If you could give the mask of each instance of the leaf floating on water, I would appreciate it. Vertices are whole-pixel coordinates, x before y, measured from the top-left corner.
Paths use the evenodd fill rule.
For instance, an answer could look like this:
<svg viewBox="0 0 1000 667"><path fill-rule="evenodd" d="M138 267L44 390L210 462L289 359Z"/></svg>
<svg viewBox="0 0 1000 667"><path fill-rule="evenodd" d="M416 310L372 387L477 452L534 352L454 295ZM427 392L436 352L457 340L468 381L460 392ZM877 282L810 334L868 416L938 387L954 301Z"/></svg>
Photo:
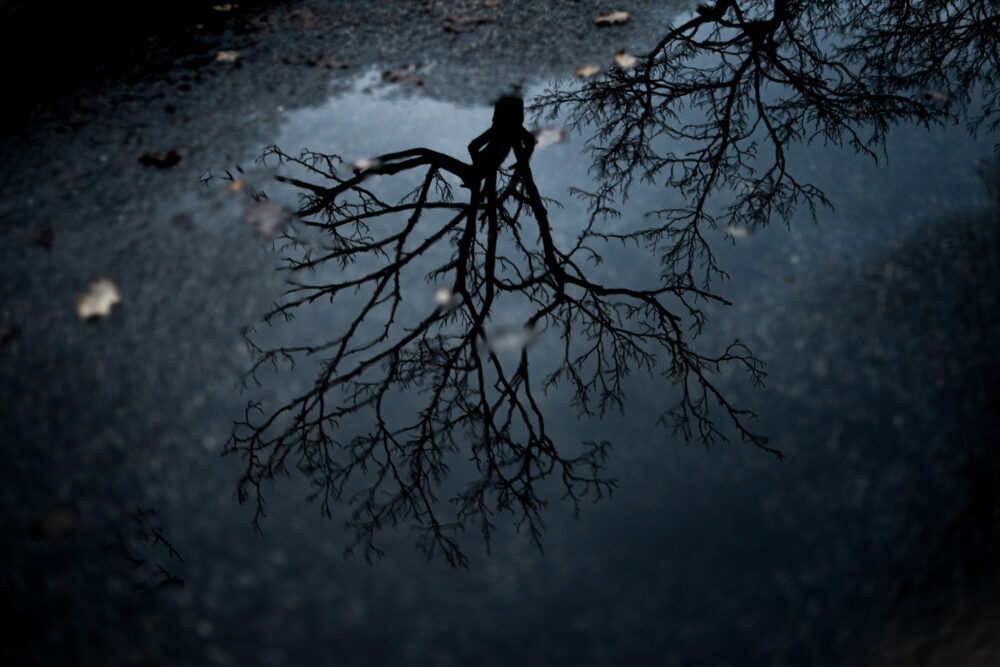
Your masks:
<svg viewBox="0 0 1000 667"><path fill-rule="evenodd" d="M543 148L554 144L561 143L564 139L565 133L562 128L552 127L546 127L538 130L535 135L536 143L536 148Z"/></svg>
<svg viewBox="0 0 1000 667"><path fill-rule="evenodd" d="M455 15L446 18L443 26L445 31L456 33L466 33L475 31L481 25L495 22L495 19L490 17L470 15Z"/></svg>
<svg viewBox="0 0 1000 667"><path fill-rule="evenodd" d="M585 79L589 78L595 75L601 71L598 67L588 64L576 68L575 73L577 77Z"/></svg>
<svg viewBox="0 0 1000 667"><path fill-rule="evenodd" d="M727 225L724 229L725 234L729 237L735 239L740 239L748 237L753 232L750 228L745 226Z"/></svg>
<svg viewBox="0 0 1000 667"><path fill-rule="evenodd" d="M636 57L626 52L627 51L623 48L614 53L614 62L621 70L629 70L636 66L638 61Z"/></svg>
<svg viewBox="0 0 1000 667"><path fill-rule="evenodd" d="M235 194L241 191L246 187L247 183L246 179L242 178L239 178L228 183L224 188L224 192L227 194Z"/></svg>
<svg viewBox="0 0 1000 667"><path fill-rule="evenodd" d="M224 63L236 63L240 57L240 53L238 50L228 49L226 50L220 50L216 56L216 61Z"/></svg>
<svg viewBox="0 0 1000 667"><path fill-rule="evenodd" d="M376 168L381 164L379 160L372 158L361 158L353 162L351 166L355 174L372 169Z"/></svg>
<svg viewBox="0 0 1000 667"><path fill-rule="evenodd" d="M323 56L307 59L306 64L312 67L322 67L328 69L341 69L339 70L349 69L352 65L347 61L342 60L329 56Z"/></svg>
<svg viewBox="0 0 1000 667"><path fill-rule="evenodd" d="M140 155L138 159L141 164L145 166L154 166L160 168L167 168L172 167L179 163L181 156L176 150L171 150L165 153L158 152L156 153L147 152Z"/></svg>
<svg viewBox="0 0 1000 667"><path fill-rule="evenodd" d="M482 7L490 9L499 7L499 0L484 0Z"/></svg>
<svg viewBox="0 0 1000 667"><path fill-rule="evenodd" d="M284 207L272 201L263 201L252 206L247 212L245 216L246 221L254 226L256 231L262 236L266 238L272 237L290 217L290 212Z"/></svg>
<svg viewBox="0 0 1000 667"><path fill-rule="evenodd" d="M536 341L541 336L539 332L530 327L504 327L496 330L488 336L485 342L487 349L492 352L503 351L519 351L524 349Z"/></svg>
<svg viewBox="0 0 1000 667"><path fill-rule="evenodd" d="M435 302L440 306L449 306L455 301L455 295L449 287L440 287L435 292Z"/></svg>
<svg viewBox="0 0 1000 667"><path fill-rule="evenodd" d="M389 83L395 83L405 85L422 85L423 81L417 74L421 66L419 63L408 63L382 72L382 81Z"/></svg>
<svg viewBox="0 0 1000 667"><path fill-rule="evenodd" d="M921 90L922 97L926 100L943 103L948 101L948 95L940 90L925 88Z"/></svg>
<svg viewBox="0 0 1000 667"><path fill-rule="evenodd" d="M121 303L121 296L119 288L113 280L106 278L102 278L90 284L88 290L78 298L76 309L78 315L81 320L91 320L108 316L115 305Z"/></svg>
<svg viewBox="0 0 1000 667"><path fill-rule="evenodd" d="M219 12L229 12L237 8L240 5L233 3L225 3L223 4L217 4L212 6L212 10Z"/></svg>
<svg viewBox="0 0 1000 667"><path fill-rule="evenodd" d="M620 10L616 10L598 15L593 22L599 26L610 26L625 23L629 18L629 12Z"/></svg>
<svg viewBox="0 0 1000 667"><path fill-rule="evenodd" d="M55 236L55 231L51 223L47 220L38 223L24 235L24 241L30 245L41 247L47 250L51 249L53 245Z"/></svg>

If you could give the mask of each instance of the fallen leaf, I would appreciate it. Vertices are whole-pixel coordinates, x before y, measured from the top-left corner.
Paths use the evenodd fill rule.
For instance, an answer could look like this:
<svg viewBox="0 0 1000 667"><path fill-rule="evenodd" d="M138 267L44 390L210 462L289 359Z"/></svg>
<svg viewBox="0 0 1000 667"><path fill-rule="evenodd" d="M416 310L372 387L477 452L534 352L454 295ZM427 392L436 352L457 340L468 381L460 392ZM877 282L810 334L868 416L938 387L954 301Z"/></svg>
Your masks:
<svg viewBox="0 0 1000 667"><path fill-rule="evenodd" d="M238 50L230 49L220 50L216 56L216 61L226 63L236 63L240 56L240 52Z"/></svg>
<svg viewBox="0 0 1000 667"><path fill-rule="evenodd" d="M575 73L577 77L585 79L589 78L595 75L601 71L598 67L591 65L584 65L576 68Z"/></svg>
<svg viewBox="0 0 1000 667"><path fill-rule="evenodd" d="M121 296L119 288L113 280L106 278L102 278L90 284L88 290L78 298L76 310L80 320L89 320L104 317L110 314L113 307L121 302Z"/></svg>
<svg viewBox="0 0 1000 667"><path fill-rule="evenodd" d="M926 100L944 103L949 100L947 94L939 90L925 88L921 90L921 94Z"/></svg>
<svg viewBox="0 0 1000 667"><path fill-rule="evenodd" d="M42 221L37 224L29 231L24 236L24 241L30 245L41 247L47 250L51 249L54 241L55 231L50 221Z"/></svg>
<svg viewBox="0 0 1000 667"><path fill-rule="evenodd" d="M379 160L372 158L361 158L353 162L351 166L355 174L372 169L376 168L381 164Z"/></svg>
<svg viewBox="0 0 1000 667"><path fill-rule="evenodd" d="M435 292L435 302L441 306L448 306L454 301L455 296L450 288L444 287L440 287Z"/></svg>
<svg viewBox="0 0 1000 667"><path fill-rule="evenodd" d="M175 150L171 150L165 153L151 153L149 152L141 154L138 159L141 164L145 166L154 166L160 168L168 168L177 165L181 158L180 154Z"/></svg>
<svg viewBox="0 0 1000 667"><path fill-rule="evenodd" d="M607 26L625 23L629 18L629 12L625 11L617 10L598 15L593 22L599 26Z"/></svg>
<svg viewBox="0 0 1000 667"><path fill-rule="evenodd" d="M212 6L212 10L219 12L228 12L238 7L238 4L230 3L225 3L223 4L217 4Z"/></svg>
<svg viewBox="0 0 1000 667"><path fill-rule="evenodd" d="M740 239L748 237L752 231L750 228L744 226L728 225L723 229L726 235L734 239Z"/></svg>
<svg viewBox="0 0 1000 667"><path fill-rule="evenodd" d="M349 69L351 65L348 61L341 60L336 58L325 56L320 56L322 57L311 58L305 61L307 65L314 67L324 67L328 69Z"/></svg>
<svg viewBox="0 0 1000 667"><path fill-rule="evenodd" d="M235 194L243 190L247 184L247 180L243 178L239 178L232 181L227 184L224 188L224 192L227 194Z"/></svg>
<svg viewBox="0 0 1000 667"><path fill-rule="evenodd" d="M626 52L627 51L623 48L614 53L614 62L620 69L625 70L633 69L638 61L636 57Z"/></svg>
<svg viewBox="0 0 1000 667"><path fill-rule="evenodd" d="M484 8L488 8L490 9L499 7L499 0L485 0L482 5Z"/></svg>
<svg viewBox="0 0 1000 667"><path fill-rule="evenodd" d="M73 531L79 525L79 516L74 510L63 510L47 514L34 522L31 527L31 533L34 538L45 540L58 540Z"/></svg>
<svg viewBox="0 0 1000 667"><path fill-rule="evenodd" d="M284 207L272 201L262 201L252 206L247 212L245 216L246 221L254 226L255 230L262 236L266 238L272 237L290 217L290 212Z"/></svg>
<svg viewBox="0 0 1000 667"><path fill-rule="evenodd" d="M466 33L475 31L480 25L495 22L493 18L489 17L469 15L455 15L446 18L443 26L445 31L456 33Z"/></svg>
<svg viewBox="0 0 1000 667"><path fill-rule="evenodd" d="M407 85L422 85L422 80L417 74L421 65L418 63L408 63L382 72L382 81L389 83L395 83Z"/></svg>
<svg viewBox="0 0 1000 667"><path fill-rule="evenodd" d="M536 144L536 148L543 148L550 145L560 143L564 140L565 133L562 128L550 127L539 129L535 134Z"/></svg>

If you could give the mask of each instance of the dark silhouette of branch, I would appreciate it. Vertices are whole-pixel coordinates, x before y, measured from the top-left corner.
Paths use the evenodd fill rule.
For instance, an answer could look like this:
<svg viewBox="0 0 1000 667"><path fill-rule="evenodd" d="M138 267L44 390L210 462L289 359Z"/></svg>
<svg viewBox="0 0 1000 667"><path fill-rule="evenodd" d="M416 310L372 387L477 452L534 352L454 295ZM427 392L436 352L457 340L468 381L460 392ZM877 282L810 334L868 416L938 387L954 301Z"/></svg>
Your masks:
<svg viewBox="0 0 1000 667"><path fill-rule="evenodd" d="M704 286L725 272L717 266L703 234L706 226L761 227L776 219L788 222L796 209L803 204L815 215L816 207L830 204L821 189L790 170L788 150L793 144L817 141L851 149L877 159L889 126L903 120L927 124L944 118L942 110L922 99L912 84L923 75L889 74L902 55L872 34L865 38L864 48L842 45L854 39L852 22L877 21L886 5L912 3L852 3L721 0L713 5L700 7L691 19L670 30L634 69L615 69L577 88L551 90L534 102L535 112L553 117L563 113L571 127L590 126L595 134L588 144L593 156L592 171L601 185L594 193L580 193L589 200L593 218L586 234L638 243L661 255L668 270L684 276L698 270ZM674 189L685 203L653 212L654 223L612 234L601 229L600 220L620 214L617 207L637 179ZM905 28L900 28L893 44L905 41Z"/></svg>
<svg viewBox="0 0 1000 667"><path fill-rule="evenodd" d="M418 527L420 547L430 556L439 552L454 566L468 563L456 537L467 525L476 525L488 544L498 514L509 513L539 547L546 493L543 480L553 478L573 505L608 494L615 484L600 474L610 443L589 441L572 454L549 437L539 392L563 383L571 388L578 413L594 417L624 406L623 379L633 371L661 374L677 389L678 403L662 418L686 437L713 443L731 431L774 455L765 438L748 430L749 413L730 404L712 377L726 363L744 367L753 382L761 382L764 366L738 340L721 353L707 354L692 347L689 328L703 323L702 303L726 301L697 286L690 275L677 274L655 287L604 284L588 274L587 263L600 257L581 240L564 249L554 241L545 201L536 186L529 166L535 139L523 126L523 101L508 96L496 103L492 126L469 144L471 164L423 147L392 153L356 165L352 175L340 176L338 156L306 152L295 158L274 147L264 155L308 175L277 177L302 192L302 202L284 250L289 289L264 320L285 320L320 300L341 318L322 341L263 349L250 340L258 357L249 374L253 377L265 366L321 357L313 385L274 411L254 402L234 429L226 451L240 454L247 465L238 486L239 500L256 500L255 525L264 514L262 484L295 468L310 479L323 512L329 515L335 501L351 504L349 553L360 548L366 558L382 555L374 537L386 526L407 522ZM378 186L409 173L419 174L416 187L402 198L382 198ZM543 335L558 351L530 363L529 342ZM518 313L521 326L498 332L491 323L499 309ZM461 484L449 492L450 510L439 496L456 464L464 467ZM341 423L357 418L372 426L362 435L345 436ZM420 308L425 281L438 286L436 305ZM545 370L536 380L531 371L540 365Z"/></svg>

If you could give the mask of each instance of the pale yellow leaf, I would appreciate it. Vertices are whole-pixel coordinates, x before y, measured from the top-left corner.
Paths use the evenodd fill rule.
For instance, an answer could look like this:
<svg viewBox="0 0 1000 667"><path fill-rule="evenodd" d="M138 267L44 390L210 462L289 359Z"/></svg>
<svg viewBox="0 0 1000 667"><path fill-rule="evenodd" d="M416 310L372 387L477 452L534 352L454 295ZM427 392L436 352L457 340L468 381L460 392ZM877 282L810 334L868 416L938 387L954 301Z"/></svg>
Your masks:
<svg viewBox="0 0 1000 667"><path fill-rule="evenodd" d="M620 10L616 10L598 15L593 21L599 26L607 26L625 23L629 18L629 12Z"/></svg>
<svg viewBox="0 0 1000 667"><path fill-rule="evenodd" d="M577 77L586 79L591 77L595 75L601 71L597 66L589 65L583 65L576 68L575 73Z"/></svg>
<svg viewBox="0 0 1000 667"><path fill-rule="evenodd" d="M614 62L621 70L629 70L636 66L638 61L636 57L630 54L623 48L618 51L614 54Z"/></svg>
<svg viewBox="0 0 1000 667"><path fill-rule="evenodd" d="M119 288L113 280L106 278L102 278L90 284L88 290L78 298L76 309L78 316L83 320L87 320L104 317L110 314L113 307L121 302L121 296Z"/></svg>

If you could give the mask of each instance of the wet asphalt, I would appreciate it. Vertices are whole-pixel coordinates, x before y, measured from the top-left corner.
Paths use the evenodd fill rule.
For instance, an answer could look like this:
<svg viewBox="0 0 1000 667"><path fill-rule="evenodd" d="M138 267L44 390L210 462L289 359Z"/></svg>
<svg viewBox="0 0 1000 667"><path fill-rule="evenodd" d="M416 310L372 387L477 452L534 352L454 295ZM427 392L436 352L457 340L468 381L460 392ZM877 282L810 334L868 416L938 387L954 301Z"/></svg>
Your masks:
<svg viewBox="0 0 1000 667"><path fill-rule="evenodd" d="M233 494L239 462L218 456L248 397L238 389L249 359L242 336L282 289L272 246L244 219L250 200L228 193L218 177L242 164L253 183L269 187L252 162L266 143L303 136L287 119L340 93L388 96L404 113L409 100L429 100L460 111L481 109L515 85L534 90L588 62L605 63L619 47L639 52L658 37L674 8L621 1L632 21L602 30L591 23L603 3L303 2L237 9L203 29L191 24L159 36L127 65L105 66L28 109L0 140L0 441L4 458L0 491L4 651L14 664L605 664L624 661L640 664L948 664L953 656L996 657L998 470L995 453L998 243L996 209L976 159L990 154L990 144L953 130L942 139L902 134L897 171L860 170L839 158L817 160L841 202L834 217L755 235L742 246L719 246L732 271L733 313L719 312L714 338L747 338L772 369L763 393L733 384L790 457L781 463L737 447L701 448L650 435L648 423L631 417L589 427L648 447L616 447L611 469L622 481L621 493L575 520L555 503L544 556L515 534L474 556L471 572L457 572L415 554L405 529L388 537L389 558L373 565L341 558L344 536L303 499L305 485L295 478L275 485L264 535L256 536ZM102 276L120 285L122 302L104 319L81 322L76 299ZM333 105L332 132L368 132L351 107ZM653 412L657 388L638 383L635 412ZM411 83L386 84L379 73L418 63ZM173 166L142 165L164 160L171 150L181 158ZM564 410L557 419L572 435L575 419ZM235 62L219 60L219 51L238 51Z"/></svg>

